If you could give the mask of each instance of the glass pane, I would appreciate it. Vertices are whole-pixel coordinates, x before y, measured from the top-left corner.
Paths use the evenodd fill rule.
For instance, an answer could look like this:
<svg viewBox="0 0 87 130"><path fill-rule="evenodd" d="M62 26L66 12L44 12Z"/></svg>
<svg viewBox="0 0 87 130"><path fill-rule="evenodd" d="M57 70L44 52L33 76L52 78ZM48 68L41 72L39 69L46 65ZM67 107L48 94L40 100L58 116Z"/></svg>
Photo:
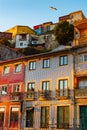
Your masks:
<svg viewBox="0 0 87 130"><path fill-rule="evenodd" d="M26 127L33 127L34 114L34 108L30 108L29 110L26 110Z"/></svg>
<svg viewBox="0 0 87 130"><path fill-rule="evenodd" d="M47 63L47 67L51 66L50 65L50 60L48 58Z"/></svg>
<svg viewBox="0 0 87 130"><path fill-rule="evenodd" d="M64 121L65 123L69 123L69 107L65 107L65 117Z"/></svg>
<svg viewBox="0 0 87 130"><path fill-rule="evenodd" d="M37 68L36 67L36 62L33 62L33 69Z"/></svg>
<svg viewBox="0 0 87 130"><path fill-rule="evenodd" d="M87 61L87 54L85 54L84 57L84 61Z"/></svg>
<svg viewBox="0 0 87 130"><path fill-rule="evenodd" d="M64 65L68 64L67 63L67 56L64 56Z"/></svg>
<svg viewBox="0 0 87 130"><path fill-rule="evenodd" d="M49 121L49 107L41 107L41 127L46 128L48 127Z"/></svg>
<svg viewBox="0 0 87 130"><path fill-rule="evenodd" d="M45 69L46 65L46 60L44 60L43 62L43 66Z"/></svg>
<svg viewBox="0 0 87 130"><path fill-rule="evenodd" d="M68 85L67 80L64 80L64 89L67 89Z"/></svg>
<svg viewBox="0 0 87 130"><path fill-rule="evenodd" d="M63 65L63 57L60 57L60 65Z"/></svg>

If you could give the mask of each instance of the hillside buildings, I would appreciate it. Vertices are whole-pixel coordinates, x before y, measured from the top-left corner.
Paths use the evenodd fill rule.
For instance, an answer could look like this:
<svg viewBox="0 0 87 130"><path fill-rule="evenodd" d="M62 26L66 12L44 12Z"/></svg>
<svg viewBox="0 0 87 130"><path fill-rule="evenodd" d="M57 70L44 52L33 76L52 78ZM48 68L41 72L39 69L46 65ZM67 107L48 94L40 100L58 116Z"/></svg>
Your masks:
<svg viewBox="0 0 87 130"><path fill-rule="evenodd" d="M87 23L86 18L81 18L78 22L74 22L75 32L75 37L73 42L71 46L59 46L51 51L46 53L38 54L27 56L20 57L0 62L0 128L6 130L62 130L87 130L87 35L86 37L87 31Z"/></svg>

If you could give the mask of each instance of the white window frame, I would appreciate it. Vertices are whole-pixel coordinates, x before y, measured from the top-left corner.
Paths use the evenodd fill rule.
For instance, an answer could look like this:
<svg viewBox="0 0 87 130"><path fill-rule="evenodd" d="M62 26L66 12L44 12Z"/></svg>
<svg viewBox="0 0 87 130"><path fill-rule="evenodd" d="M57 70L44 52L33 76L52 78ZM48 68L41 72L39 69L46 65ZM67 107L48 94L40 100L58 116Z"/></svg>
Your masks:
<svg viewBox="0 0 87 130"><path fill-rule="evenodd" d="M86 62L87 62L87 53L83 53L85 54L80 54L78 57L79 63ZM85 56L86 56L86 57L85 58Z"/></svg>
<svg viewBox="0 0 87 130"><path fill-rule="evenodd" d="M20 85L19 84L15 84L14 86L13 84L13 92L20 92Z"/></svg>
<svg viewBox="0 0 87 130"><path fill-rule="evenodd" d="M50 68L50 58L46 58L48 59L43 59L43 68Z"/></svg>
<svg viewBox="0 0 87 130"><path fill-rule="evenodd" d="M15 73L21 72L22 67L21 64L16 64L15 67Z"/></svg>
<svg viewBox="0 0 87 130"><path fill-rule="evenodd" d="M42 81L42 91L49 91L50 89L50 81Z"/></svg>
<svg viewBox="0 0 87 130"><path fill-rule="evenodd" d="M9 74L10 68L9 66L4 66L4 69L3 74Z"/></svg>
<svg viewBox="0 0 87 130"><path fill-rule="evenodd" d="M36 70L36 61L30 61L29 64L29 70Z"/></svg>
<svg viewBox="0 0 87 130"><path fill-rule="evenodd" d="M60 80L59 81L59 85L58 89L60 92L60 96L67 96L68 94L68 79L62 79Z"/></svg>
<svg viewBox="0 0 87 130"><path fill-rule="evenodd" d="M27 85L27 91L34 91L35 87L35 82L29 82Z"/></svg>
<svg viewBox="0 0 87 130"><path fill-rule="evenodd" d="M7 86L2 86L1 93L3 95L7 95Z"/></svg>
<svg viewBox="0 0 87 130"><path fill-rule="evenodd" d="M62 55L64 56L60 56L59 59L59 65L61 66L68 65L68 56L66 55Z"/></svg>

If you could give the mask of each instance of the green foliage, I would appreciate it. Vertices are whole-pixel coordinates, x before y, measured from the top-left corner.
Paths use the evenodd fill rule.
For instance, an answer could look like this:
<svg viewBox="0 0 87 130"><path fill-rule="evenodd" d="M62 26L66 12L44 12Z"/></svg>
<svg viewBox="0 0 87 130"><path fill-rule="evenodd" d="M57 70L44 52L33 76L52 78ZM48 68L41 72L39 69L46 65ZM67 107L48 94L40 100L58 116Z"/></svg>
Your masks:
<svg viewBox="0 0 87 130"><path fill-rule="evenodd" d="M11 47L11 43L6 39L5 38L0 40L0 44L10 47Z"/></svg>
<svg viewBox="0 0 87 130"><path fill-rule="evenodd" d="M35 49L32 47L28 47L26 48L22 48L18 51L25 55L29 55L38 54L40 53L40 51Z"/></svg>
<svg viewBox="0 0 87 130"><path fill-rule="evenodd" d="M69 45L69 42L72 41L73 41L74 37L74 26L68 22L67 21L63 21L59 23L57 23L56 27L55 25L54 33L55 37L59 44L60 45Z"/></svg>

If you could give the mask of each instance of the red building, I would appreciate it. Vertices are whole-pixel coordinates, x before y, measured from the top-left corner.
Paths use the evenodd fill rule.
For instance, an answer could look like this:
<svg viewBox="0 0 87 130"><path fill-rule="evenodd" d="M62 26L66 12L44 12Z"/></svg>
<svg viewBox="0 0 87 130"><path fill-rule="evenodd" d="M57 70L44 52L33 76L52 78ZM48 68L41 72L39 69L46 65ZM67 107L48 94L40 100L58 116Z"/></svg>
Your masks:
<svg viewBox="0 0 87 130"><path fill-rule="evenodd" d="M21 118L23 98L24 75L24 63L18 59L14 59L14 60L5 61L0 63L0 129L2 128L3 130L3 128L7 130L20 129L21 125L21 119L23 118Z"/></svg>

